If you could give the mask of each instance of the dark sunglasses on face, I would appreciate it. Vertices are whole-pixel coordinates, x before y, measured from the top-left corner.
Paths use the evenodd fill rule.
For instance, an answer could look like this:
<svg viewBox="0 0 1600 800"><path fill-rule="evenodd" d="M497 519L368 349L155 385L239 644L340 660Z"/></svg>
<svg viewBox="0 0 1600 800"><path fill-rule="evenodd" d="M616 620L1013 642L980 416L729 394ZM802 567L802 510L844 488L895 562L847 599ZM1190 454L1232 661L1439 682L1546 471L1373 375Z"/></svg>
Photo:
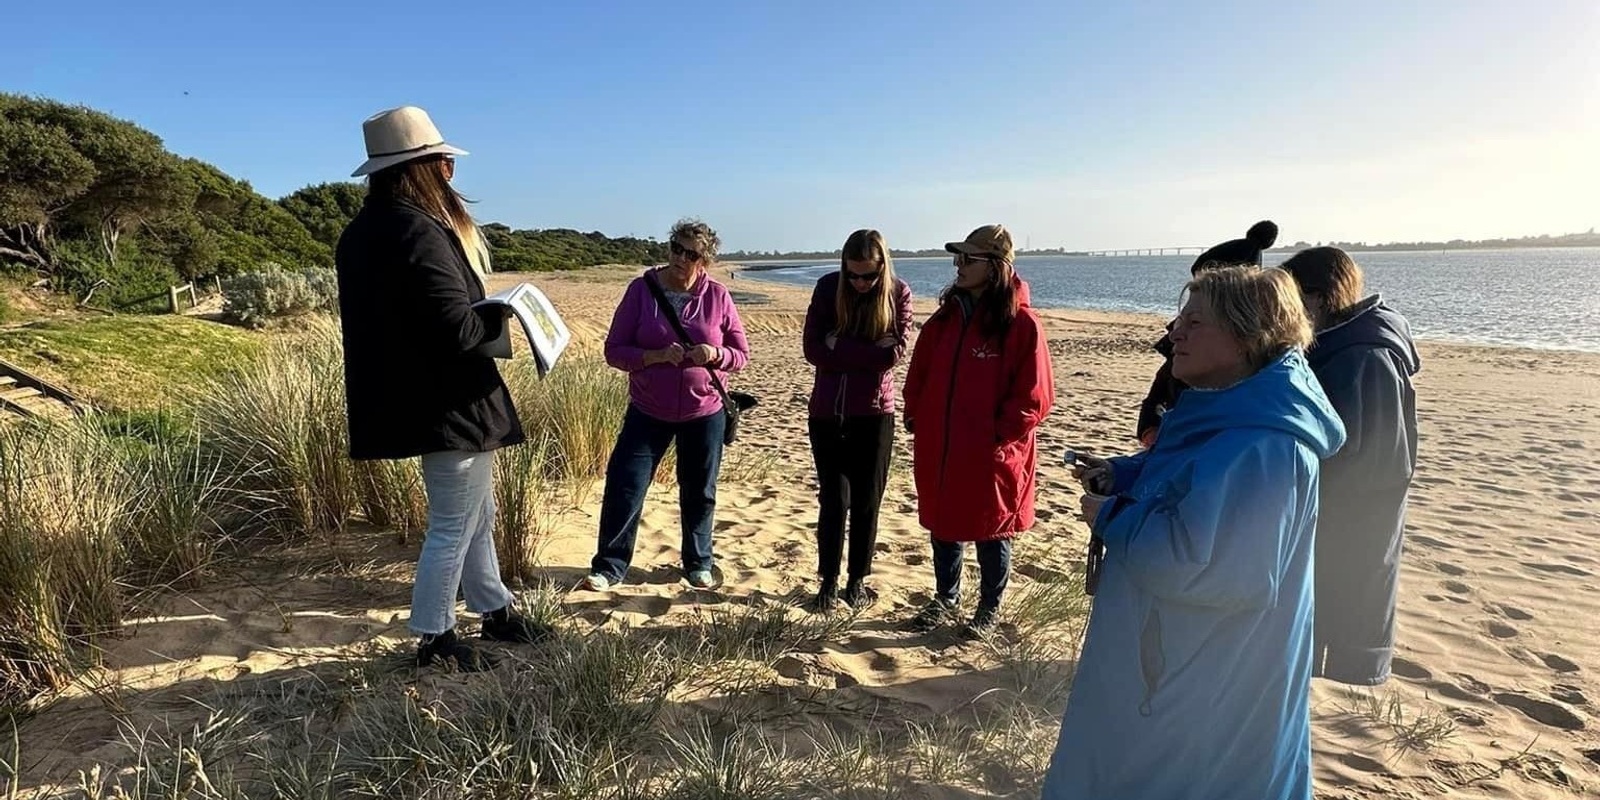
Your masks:
<svg viewBox="0 0 1600 800"><path fill-rule="evenodd" d="M702 254L698 251L686 248L673 239L670 243L671 253L682 257L689 261L694 262L701 260Z"/></svg>
<svg viewBox="0 0 1600 800"><path fill-rule="evenodd" d="M857 273L846 269L845 272L847 279L852 282L867 283L875 282L880 277L882 273L881 269L879 270L867 273Z"/></svg>
<svg viewBox="0 0 1600 800"><path fill-rule="evenodd" d="M978 255L960 254L956 254L954 257L955 266L960 267L975 263L989 263L993 261L992 257Z"/></svg>

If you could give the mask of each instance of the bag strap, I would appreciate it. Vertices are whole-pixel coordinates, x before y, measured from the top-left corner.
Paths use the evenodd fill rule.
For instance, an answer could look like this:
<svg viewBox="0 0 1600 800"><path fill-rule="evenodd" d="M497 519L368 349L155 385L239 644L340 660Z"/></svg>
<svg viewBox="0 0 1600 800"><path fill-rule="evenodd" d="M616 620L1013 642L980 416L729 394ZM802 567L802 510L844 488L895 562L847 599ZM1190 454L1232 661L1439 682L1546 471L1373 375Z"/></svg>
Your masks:
<svg viewBox="0 0 1600 800"><path fill-rule="evenodd" d="M666 296L663 288L656 279L655 273L653 269L645 274L645 281L653 296L662 314L666 316L685 348L692 348L696 346L683 325L678 313ZM702 366L708 373L714 387L723 401L725 408L735 408L716 371L708 364Z"/></svg>

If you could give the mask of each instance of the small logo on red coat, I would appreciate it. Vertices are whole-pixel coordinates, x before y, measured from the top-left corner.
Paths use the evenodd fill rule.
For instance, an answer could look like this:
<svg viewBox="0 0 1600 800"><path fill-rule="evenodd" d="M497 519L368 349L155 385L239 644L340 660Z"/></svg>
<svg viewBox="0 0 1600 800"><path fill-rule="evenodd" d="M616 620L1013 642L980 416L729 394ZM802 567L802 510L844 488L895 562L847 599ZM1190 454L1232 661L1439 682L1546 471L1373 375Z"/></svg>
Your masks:
<svg viewBox="0 0 1600 800"><path fill-rule="evenodd" d="M974 358L983 359L999 357L999 353L991 349L989 345L985 344L978 347L973 347L972 354Z"/></svg>

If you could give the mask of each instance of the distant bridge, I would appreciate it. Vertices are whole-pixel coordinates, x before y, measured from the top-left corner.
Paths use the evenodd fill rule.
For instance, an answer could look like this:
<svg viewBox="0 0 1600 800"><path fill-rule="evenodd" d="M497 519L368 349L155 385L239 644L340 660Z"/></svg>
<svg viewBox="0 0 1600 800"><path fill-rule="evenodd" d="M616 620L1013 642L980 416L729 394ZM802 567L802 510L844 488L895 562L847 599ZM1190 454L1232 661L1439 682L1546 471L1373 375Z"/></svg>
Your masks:
<svg viewBox="0 0 1600 800"><path fill-rule="evenodd" d="M1086 255L1095 256L1136 256L1159 255L1186 255L1191 251L1195 255L1202 253L1207 248L1202 246L1183 246L1176 247L1138 248L1133 249L1086 251Z"/></svg>

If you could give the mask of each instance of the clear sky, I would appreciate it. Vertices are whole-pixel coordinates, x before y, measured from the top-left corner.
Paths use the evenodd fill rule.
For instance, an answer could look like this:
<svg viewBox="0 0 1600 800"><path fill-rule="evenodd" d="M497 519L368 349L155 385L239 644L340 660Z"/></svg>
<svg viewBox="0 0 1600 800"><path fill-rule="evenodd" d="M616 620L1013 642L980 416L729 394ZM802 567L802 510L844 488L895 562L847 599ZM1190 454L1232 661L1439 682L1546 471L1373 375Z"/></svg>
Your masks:
<svg viewBox="0 0 1600 800"><path fill-rule="evenodd" d="M987 222L1005 222L1024 246L1083 248L1204 245L1239 236L1260 217L1279 222L1283 241L1481 238L1576 231L1600 225L1600 4L1591 0L1407 0L1028 2L605 2L434 2L59 0L7 3L0 89L91 106L148 127L178 153L207 160L271 196L346 176L364 157L359 123L374 112L406 103L426 107L451 142L469 150L456 179L480 218L522 227L566 227L660 238L678 216L700 216L721 232L725 249L832 249L855 227L878 227L896 248L931 247Z"/></svg>

